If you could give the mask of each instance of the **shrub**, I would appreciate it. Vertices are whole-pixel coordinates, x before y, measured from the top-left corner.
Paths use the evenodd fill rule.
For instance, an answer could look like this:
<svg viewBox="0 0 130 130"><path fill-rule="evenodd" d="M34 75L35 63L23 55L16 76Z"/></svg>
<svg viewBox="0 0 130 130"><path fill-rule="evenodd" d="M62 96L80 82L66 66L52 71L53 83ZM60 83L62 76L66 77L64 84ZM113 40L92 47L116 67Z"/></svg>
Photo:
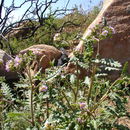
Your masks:
<svg viewBox="0 0 130 130"><path fill-rule="evenodd" d="M100 59L100 55L98 50L100 46L99 41L107 37L110 37L113 32L113 28L109 27L103 27L97 26L92 32L92 33L84 42L85 48L83 54L77 53L79 52L74 52L74 57L70 60L76 67L75 74L65 74L63 70L64 65L60 67L52 67L46 70L45 74L40 73L40 68L38 72L33 71L32 61L36 58L34 54L30 52L28 55L23 57L22 62L18 62L20 67L17 67L17 69L21 69L21 64L25 69L24 73L24 77L21 76L20 81L14 84L16 86L13 88L16 92L14 96L8 85L3 82L1 83L0 100L1 101L0 112L1 117L0 119L1 129L20 130L25 129L30 130L34 129L57 130L86 130L86 129L90 130L95 129L95 130L102 129L128 129L127 127L119 124L118 119L125 116L129 117L124 105L127 103L127 97L126 97L128 90L126 86L130 83L130 77L125 74L126 65L121 76L116 80L112 82L105 78L106 73L102 73L102 67L103 68L109 71L116 71L120 70L121 66L117 61L112 60ZM80 73L78 66L90 71L90 75L86 76L84 80L80 80L78 77ZM97 44L98 47L96 55L94 57L94 52L93 45ZM11 66L10 70L16 68L16 66ZM14 65L17 60L14 60Z"/></svg>

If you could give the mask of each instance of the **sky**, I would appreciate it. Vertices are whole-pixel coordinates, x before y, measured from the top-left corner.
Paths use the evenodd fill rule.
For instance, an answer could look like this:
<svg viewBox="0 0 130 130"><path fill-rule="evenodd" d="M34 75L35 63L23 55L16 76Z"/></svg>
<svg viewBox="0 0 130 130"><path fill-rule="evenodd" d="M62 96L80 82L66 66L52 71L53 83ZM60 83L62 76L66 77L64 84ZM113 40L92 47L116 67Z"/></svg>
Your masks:
<svg viewBox="0 0 130 130"><path fill-rule="evenodd" d="M68 8L70 8L70 9L74 7L76 6L74 5L80 6L80 4L85 11L91 10L94 6L99 5L99 4L101 0L70 0L69 5L68 3ZM19 19L22 14L24 11L29 5L30 4L27 4L25 5L20 9L13 12L11 16L12 16L14 20ZM62 8L66 5L68 0L60 0L54 5L52 5L52 9L54 9L58 7L58 8ZM14 0L16 1L16 5L22 4L21 3L25 0ZM9 6L12 0L5 0L5 5L8 5ZM45 0L40 0L43 1Z"/></svg>
<svg viewBox="0 0 130 130"><path fill-rule="evenodd" d="M83 9L86 10L87 10L93 7L94 6L99 4L101 0L70 0L68 7L72 8L73 7L76 5L79 5L77 6L82 5ZM60 0L59 5L57 6L62 6L67 3L68 0ZM64 3L64 4L63 5L63 3Z"/></svg>

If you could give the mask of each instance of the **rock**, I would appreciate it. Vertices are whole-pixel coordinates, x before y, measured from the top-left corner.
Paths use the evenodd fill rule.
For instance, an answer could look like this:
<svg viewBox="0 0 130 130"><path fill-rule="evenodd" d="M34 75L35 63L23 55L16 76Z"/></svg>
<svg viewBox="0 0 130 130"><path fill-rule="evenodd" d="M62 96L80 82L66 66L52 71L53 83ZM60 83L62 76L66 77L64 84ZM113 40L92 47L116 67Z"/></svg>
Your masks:
<svg viewBox="0 0 130 130"><path fill-rule="evenodd" d="M105 18L107 22L107 26L108 25L112 26L115 30L115 34L113 34L112 38L108 38L100 42L100 54L101 58L111 58L123 64L128 61L128 72L130 75L130 0L105 0L103 6L103 7L100 12L96 19L92 22L85 32L83 36L83 40L84 39L91 34L91 30L97 25L101 23L102 23L102 19ZM76 50L82 52L83 50L83 41L80 41L80 42L76 48ZM72 56L72 55L73 54L69 55Z"/></svg>
<svg viewBox="0 0 130 130"><path fill-rule="evenodd" d="M62 55L61 51L60 51L54 47L49 45L41 44L37 45L34 45L24 50L20 51L20 54L24 54L28 52L29 51L33 51L33 53L35 53L38 57L38 63L39 61L38 66L37 64L35 68L38 70L40 68L42 68L43 73L47 67L48 68L50 65L50 61L54 60L58 60L61 56Z"/></svg>
<svg viewBox="0 0 130 130"><path fill-rule="evenodd" d="M6 62L13 59L13 58L4 51L0 49L0 63L1 61L0 66L0 76L4 76L7 80L13 80L18 79L18 75L17 72L7 72L5 68Z"/></svg>

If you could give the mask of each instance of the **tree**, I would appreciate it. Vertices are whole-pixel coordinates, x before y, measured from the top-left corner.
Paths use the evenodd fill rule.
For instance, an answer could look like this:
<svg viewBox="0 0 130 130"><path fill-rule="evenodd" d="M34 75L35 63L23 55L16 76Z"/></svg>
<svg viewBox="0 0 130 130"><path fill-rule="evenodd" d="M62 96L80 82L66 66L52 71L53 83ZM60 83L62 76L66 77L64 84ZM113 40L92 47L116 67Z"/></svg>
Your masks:
<svg viewBox="0 0 130 130"><path fill-rule="evenodd" d="M20 39L24 41L21 41L24 43L24 47L26 47L33 44L30 42L42 43L40 42L53 45L52 44L57 47L59 47L59 43L61 44L62 41L54 43L53 39L56 33L60 34L62 33L61 37L63 38L63 44L67 44L66 43L70 46L71 43L68 42L73 41L76 37L76 45L77 43L77 33L81 32L85 31L84 30L90 22L88 22L95 18L95 16L98 13L94 13L94 17L88 14L83 10L81 6L76 6L72 9L68 9L68 5L70 1L71 0L67 0L67 2L65 6L64 4L64 8L56 8L57 1L58 2L62 0L21 0L21 3L19 3L15 0L11 0L9 5L6 0L1 0L0 7L0 42L1 48L6 48L9 52L9 53L13 55L17 52L18 52L20 48L23 49L25 48L18 47L16 43L22 42L18 40ZM17 13L17 10L20 10L23 9L22 14L21 14L19 19L14 21L12 17L12 13ZM17 39L14 41L9 39L13 38L11 37L15 37ZM25 43L28 44L28 45L25 45ZM55 5L55 8L51 8L54 7Z"/></svg>
<svg viewBox="0 0 130 130"><path fill-rule="evenodd" d="M23 38L27 38L33 36L37 30L39 28L45 25L47 20L51 18L53 16L57 17L66 13L66 12L71 10L72 9L67 9L68 4L70 0L68 0L68 1L64 8L60 9L57 8L52 12L48 14L48 11L52 5L57 3L60 0L23 0L21 4L20 2L20 5L17 5L16 1L14 0L11 1L9 6L6 5L6 0L1 0L0 7L0 43L2 48L3 46L2 40L6 40L6 45L4 46L8 47L11 53L12 54L13 54L13 50L12 50L10 45L8 41L9 36L14 34L19 31L22 32L27 32L29 31L27 30L32 31L23 37ZM11 14L17 10L23 7L24 5L28 5L28 7L26 8L21 16L21 17L18 21L10 22L9 22L12 18L11 19ZM29 27L28 24L25 23L29 23ZM28 26L23 26L26 25Z"/></svg>

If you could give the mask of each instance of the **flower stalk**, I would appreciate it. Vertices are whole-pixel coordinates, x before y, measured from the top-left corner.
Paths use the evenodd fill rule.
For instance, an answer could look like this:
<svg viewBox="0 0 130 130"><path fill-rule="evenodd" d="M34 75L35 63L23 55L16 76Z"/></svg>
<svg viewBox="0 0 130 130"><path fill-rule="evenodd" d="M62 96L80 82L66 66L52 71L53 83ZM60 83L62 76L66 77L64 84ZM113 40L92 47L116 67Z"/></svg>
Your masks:
<svg viewBox="0 0 130 130"><path fill-rule="evenodd" d="M34 108L33 99L34 85L32 80L30 67L28 66L26 70L29 80L31 88L30 99L30 107L31 121L33 127L35 125L34 121L35 123L34 118Z"/></svg>
<svg viewBox="0 0 130 130"><path fill-rule="evenodd" d="M79 83L79 78L78 65L78 60L76 63L76 76L77 74L76 86L75 99L75 103L76 103L78 95L79 87L80 86Z"/></svg>
<svg viewBox="0 0 130 130"><path fill-rule="evenodd" d="M88 106L89 106L91 95L93 86L94 78L96 71L96 65L94 65L92 71L92 75L90 80L90 84L88 92L88 96L87 101Z"/></svg>

